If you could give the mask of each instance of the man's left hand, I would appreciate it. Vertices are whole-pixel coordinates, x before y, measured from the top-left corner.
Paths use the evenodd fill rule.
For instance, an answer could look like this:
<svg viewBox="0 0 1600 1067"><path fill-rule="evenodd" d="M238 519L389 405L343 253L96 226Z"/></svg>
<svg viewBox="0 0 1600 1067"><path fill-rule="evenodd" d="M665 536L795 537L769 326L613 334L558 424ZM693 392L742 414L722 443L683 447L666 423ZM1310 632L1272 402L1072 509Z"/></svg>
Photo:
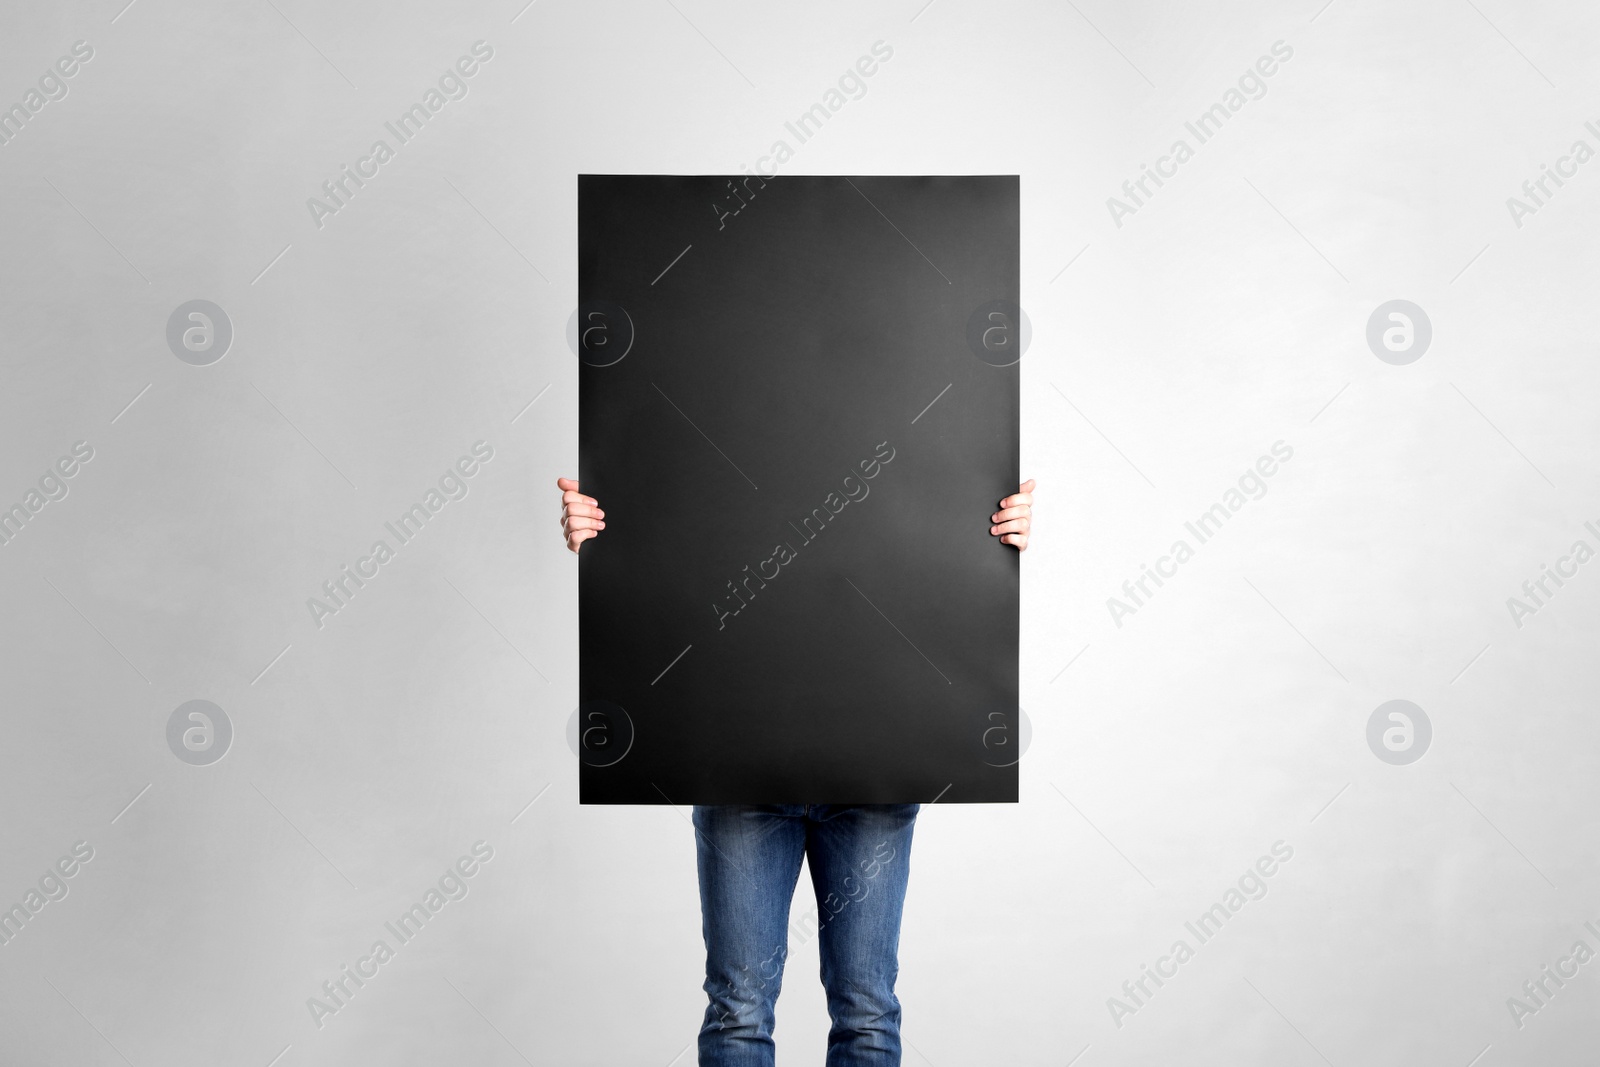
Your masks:
<svg viewBox="0 0 1600 1067"><path fill-rule="evenodd" d="M998 511L991 516L991 535L997 535L1002 543L1014 546L1019 551L1025 551L1028 545L1035 480L1030 479L1019 486L1018 492L1001 500Z"/></svg>

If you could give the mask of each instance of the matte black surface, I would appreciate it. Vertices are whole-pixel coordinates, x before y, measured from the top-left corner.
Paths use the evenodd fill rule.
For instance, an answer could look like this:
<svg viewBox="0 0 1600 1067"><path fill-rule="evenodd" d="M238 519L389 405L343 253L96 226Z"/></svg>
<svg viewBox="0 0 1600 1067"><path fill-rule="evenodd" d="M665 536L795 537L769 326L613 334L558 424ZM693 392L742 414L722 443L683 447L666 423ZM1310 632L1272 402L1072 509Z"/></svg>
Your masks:
<svg viewBox="0 0 1600 1067"><path fill-rule="evenodd" d="M583 803L798 803L1015 802L1019 554L988 533L996 503L1019 484L1019 366L1004 364L1020 342L1010 314L973 314L1019 301L1019 184L1017 176L749 178L732 189L726 176L579 175L580 471L581 491L599 500L608 527L580 548L580 798ZM973 348L985 328L991 348Z"/></svg>

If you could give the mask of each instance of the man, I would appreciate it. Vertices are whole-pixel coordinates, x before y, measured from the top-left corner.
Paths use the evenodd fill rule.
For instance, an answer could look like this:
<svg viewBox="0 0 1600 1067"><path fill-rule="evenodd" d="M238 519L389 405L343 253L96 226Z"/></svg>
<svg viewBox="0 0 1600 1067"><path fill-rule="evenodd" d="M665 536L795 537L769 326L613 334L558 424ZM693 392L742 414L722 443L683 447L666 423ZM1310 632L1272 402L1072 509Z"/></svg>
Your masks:
<svg viewBox="0 0 1600 1067"><path fill-rule="evenodd" d="M772 1067L774 1017L788 944L789 907L803 858L808 858L815 894L822 976L831 1022L826 1067L897 1067L901 1063L900 1006L894 991L898 968L897 952L913 825L921 805L696 805L694 811L703 936L707 950L705 990L710 999L699 1035L699 1067ZM560 519L568 549L574 552L606 527L597 499L580 494L578 480L557 478L563 505ZM1027 549L1034 481L1028 480L991 515L991 535L1020 551Z"/></svg>

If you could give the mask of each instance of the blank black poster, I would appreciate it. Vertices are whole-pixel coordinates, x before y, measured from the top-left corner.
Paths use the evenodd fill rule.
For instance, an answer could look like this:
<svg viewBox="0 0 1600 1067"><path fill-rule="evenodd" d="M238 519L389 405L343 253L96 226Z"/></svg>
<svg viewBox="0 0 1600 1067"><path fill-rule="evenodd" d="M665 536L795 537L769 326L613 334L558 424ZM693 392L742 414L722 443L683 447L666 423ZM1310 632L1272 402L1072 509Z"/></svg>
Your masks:
<svg viewBox="0 0 1600 1067"><path fill-rule="evenodd" d="M1019 482L1019 181L1017 176L745 176L579 175L580 487L604 509L606 529L580 547L580 704L571 736L580 754L581 803L806 803L1013 802L1017 801L1019 554L989 534L991 513Z"/></svg>

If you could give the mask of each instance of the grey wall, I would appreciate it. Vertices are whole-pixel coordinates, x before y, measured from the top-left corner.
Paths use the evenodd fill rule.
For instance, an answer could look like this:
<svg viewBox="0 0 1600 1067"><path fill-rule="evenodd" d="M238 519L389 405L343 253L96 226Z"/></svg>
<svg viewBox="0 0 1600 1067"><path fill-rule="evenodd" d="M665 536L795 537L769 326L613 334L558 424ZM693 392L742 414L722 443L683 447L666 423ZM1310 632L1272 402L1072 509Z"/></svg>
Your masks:
<svg viewBox="0 0 1600 1067"><path fill-rule="evenodd" d="M580 808L565 727L575 703L574 560L560 545L554 477L575 470L574 174L585 171L736 172L789 141L783 173L1021 173L1024 297L1035 335L1024 365L1024 468L1040 482L1035 539L1024 561L1022 693L1033 728L1018 806L929 807L920 821L901 948L907 1064L1524 1064L1574 1062L1590 1048L1600 980L1600 873L1595 867L1595 621L1600 550L1592 251L1600 161L1569 159L1575 140L1600 151L1592 7L1479 0L1191 5L904 3L754 9L729 3L210 4L8 4L0 49L0 104L18 103L79 40L93 50L0 148L6 388L0 396L0 504L29 514L0 550L5 772L0 784L0 902L29 914L0 950L0 1048L25 1064L687 1063L702 1004L692 830L682 809ZM813 939L798 921L778 1033L784 1065L819 1062L826 1031ZM784 129L879 40L894 56L804 145ZM408 144L384 130L479 40L494 50ZM384 530L479 442L492 451L414 540L402 546ZM1279 40L1292 51L1203 145L1187 128ZM315 219L306 201L382 137L396 151L337 212ZM316 619L306 602L383 537L396 551L338 612ZM478 843L485 854L410 943L385 930ZM396 951L336 1012L315 1019L307 1002L384 938ZM1368 345L1368 321L1394 299L1412 302L1410 349ZM187 302L220 307L232 343L184 348ZM1393 753L1368 723L1387 701L1410 700L1411 745ZM1120 190L1182 138L1194 152L1135 200ZM1181 939L1194 951L1162 986L1122 991ZM1133 600L1121 591L1183 539L1194 553ZM1231 500L1227 493L1280 440L1293 456ZM1203 545L1184 525L1219 501L1229 517ZM210 701L212 734L182 741L192 700ZM1204 944L1184 926L1218 902L1228 917ZM1535 1000L1522 990L1547 965L1577 973ZM1258 882L1245 873L1276 844L1293 855Z"/></svg>

